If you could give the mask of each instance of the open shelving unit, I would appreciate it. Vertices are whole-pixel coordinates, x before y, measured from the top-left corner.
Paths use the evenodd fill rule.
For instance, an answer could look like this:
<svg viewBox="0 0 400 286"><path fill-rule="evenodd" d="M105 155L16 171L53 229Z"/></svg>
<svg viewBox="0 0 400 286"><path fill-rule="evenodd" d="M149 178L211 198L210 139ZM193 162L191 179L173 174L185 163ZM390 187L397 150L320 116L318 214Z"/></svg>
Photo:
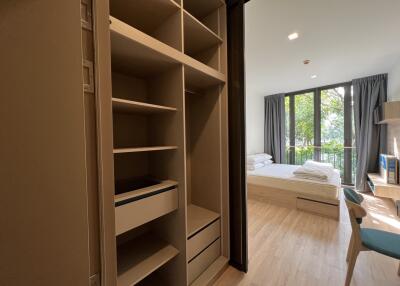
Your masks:
<svg viewBox="0 0 400 286"><path fill-rule="evenodd" d="M110 76L112 81L108 104L111 109L112 159L114 191L113 202L113 221L116 261L110 261L108 267L115 268L117 285L188 285L210 281L226 267L228 258L227 195L227 109L226 8L223 0L139 0L135 1L109 0Z"/></svg>

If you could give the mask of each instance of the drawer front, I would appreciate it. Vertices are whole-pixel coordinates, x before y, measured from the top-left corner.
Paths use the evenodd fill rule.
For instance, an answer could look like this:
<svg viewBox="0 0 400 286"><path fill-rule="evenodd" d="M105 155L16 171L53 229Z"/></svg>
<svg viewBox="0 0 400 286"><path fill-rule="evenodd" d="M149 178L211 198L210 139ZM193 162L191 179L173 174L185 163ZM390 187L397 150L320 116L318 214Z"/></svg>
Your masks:
<svg viewBox="0 0 400 286"><path fill-rule="evenodd" d="M192 237L188 240L188 247L187 251L188 261L189 261L209 245L219 237L220 237L220 221L218 218L218 220L214 222L206 228Z"/></svg>
<svg viewBox="0 0 400 286"><path fill-rule="evenodd" d="M188 265L188 276L189 284L190 284L204 272L221 254L220 244L220 240L219 238L207 248L191 261Z"/></svg>
<svg viewBox="0 0 400 286"><path fill-rule="evenodd" d="M317 202L305 199L299 198L297 198L297 208L308 212L316 213L321 215L338 219L339 215L339 206L335 205L328 204L321 202Z"/></svg>
<svg viewBox="0 0 400 286"><path fill-rule="evenodd" d="M178 208L178 189L174 189L156 195L145 198L123 205L119 206L115 208L116 235L123 233L148 222L175 210Z"/></svg>

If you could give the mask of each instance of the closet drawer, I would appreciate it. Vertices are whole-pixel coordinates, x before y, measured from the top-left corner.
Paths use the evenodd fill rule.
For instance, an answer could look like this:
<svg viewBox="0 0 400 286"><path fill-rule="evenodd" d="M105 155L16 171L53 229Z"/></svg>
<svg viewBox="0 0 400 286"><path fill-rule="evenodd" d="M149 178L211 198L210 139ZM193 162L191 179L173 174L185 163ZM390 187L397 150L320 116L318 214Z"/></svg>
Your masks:
<svg viewBox="0 0 400 286"><path fill-rule="evenodd" d="M188 274L189 284L191 284L194 280L200 276L202 272L203 272L219 257L221 253L220 244L220 238L219 238L207 248L191 261L188 265Z"/></svg>
<svg viewBox="0 0 400 286"><path fill-rule="evenodd" d="M175 210L178 208L178 191L177 188L170 190L147 197L125 204L115 207L116 235L123 233L148 222Z"/></svg>
<svg viewBox="0 0 400 286"><path fill-rule="evenodd" d="M209 245L219 237L220 237L220 221L219 219L217 220L195 235L188 240L188 254L187 252L188 257L188 261L189 261Z"/></svg>

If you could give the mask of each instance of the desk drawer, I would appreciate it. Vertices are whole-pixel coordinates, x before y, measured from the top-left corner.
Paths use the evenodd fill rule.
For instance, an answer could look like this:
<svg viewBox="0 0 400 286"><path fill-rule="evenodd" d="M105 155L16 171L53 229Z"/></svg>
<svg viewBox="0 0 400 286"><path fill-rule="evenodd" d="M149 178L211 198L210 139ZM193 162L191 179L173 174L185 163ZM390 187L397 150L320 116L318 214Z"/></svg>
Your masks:
<svg viewBox="0 0 400 286"><path fill-rule="evenodd" d="M220 240L219 238L192 260L188 265L188 274L189 284L190 284L197 278L221 255Z"/></svg>

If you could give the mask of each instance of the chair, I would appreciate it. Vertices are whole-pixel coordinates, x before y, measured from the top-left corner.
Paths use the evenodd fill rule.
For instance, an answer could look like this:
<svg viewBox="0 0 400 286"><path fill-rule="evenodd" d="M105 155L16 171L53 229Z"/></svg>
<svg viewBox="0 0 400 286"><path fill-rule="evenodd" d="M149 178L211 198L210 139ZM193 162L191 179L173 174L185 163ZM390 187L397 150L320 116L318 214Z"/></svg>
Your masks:
<svg viewBox="0 0 400 286"><path fill-rule="evenodd" d="M359 227L362 222L362 218L366 216L366 211L361 205L363 198L362 196L351 189L344 189L345 200L348 210L350 218L352 230L352 233L348 249L346 260L348 264L345 286L349 286L350 284L357 258L360 251L368 251L372 250L390 257L400 260L400 235L393 233L375 229ZM398 274L400 277L400 266L399 264Z"/></svg>

